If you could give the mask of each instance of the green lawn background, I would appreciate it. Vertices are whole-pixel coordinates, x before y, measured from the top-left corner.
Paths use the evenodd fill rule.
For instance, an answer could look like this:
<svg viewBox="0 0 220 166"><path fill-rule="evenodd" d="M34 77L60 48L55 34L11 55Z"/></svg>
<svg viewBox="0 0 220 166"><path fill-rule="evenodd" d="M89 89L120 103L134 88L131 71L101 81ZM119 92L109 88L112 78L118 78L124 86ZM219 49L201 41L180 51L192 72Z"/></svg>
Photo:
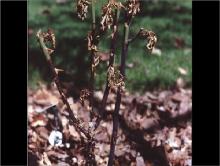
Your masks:
<svg viewBox="0 0 220 166"><path fill-rule="evenodd" d="M192 2L187 0L185 1L159 1L141 1L141 12L133 19L130 34L131 37L135 35L141 27L152 30L157 34L158 42L156 47L161 50L161 56L151 55L146 49L144 40L137 40L129 46L129 50L127 62L128 65L134 66L126 69L126 87L131 91L137 91L141 92L145 90L154 89L160 89L169 88L175 86L177 78L181 77L186 83L189 88L191 86L192 66L192 14ZM89 79L89 53L87 50L86 36L91 27L91 18L88 12L88 17L84 22L77 18L75 1L68 0L64 3L59 3L55 0L28 0L28 25L29 29L28 42L29 49L28 62L28 75L29 87L33 88L37 86L37 82L50 82L51 78L48 74L48 68L43 57L35 36L39 28L45 30L50 27L55 31L57 46L55 53L53 56L53 60L57 67L63 69L71 74L76 85L81 86L86 86ZM96 78L96 89L101 89L105 84L107 67L107 63L102 63L98 66ZM102 40L99 45L99 49L108 52L110 45L110 30ZM97 15L97 21L100 21L101 16L100 9L107 1L97 1L96 11ZM121 48L121 39L118 39L116 43L117 47L116 52L116 62L119 63ZM178 67L185 69L188 73L184 76L178 71ZM120 33L119 38L122 38L123 28L121 24L119 31ZM178 46L175 43L180 40L182 44Z"/></svg>

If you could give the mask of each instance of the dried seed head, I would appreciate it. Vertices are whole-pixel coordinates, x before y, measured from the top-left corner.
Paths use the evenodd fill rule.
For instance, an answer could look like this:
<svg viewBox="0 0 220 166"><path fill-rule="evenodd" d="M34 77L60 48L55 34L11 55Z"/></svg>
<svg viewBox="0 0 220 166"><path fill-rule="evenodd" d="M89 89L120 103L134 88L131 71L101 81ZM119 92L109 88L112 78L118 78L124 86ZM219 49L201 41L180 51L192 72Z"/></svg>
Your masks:
<svg viewBox="0 0 220 166"><path fill-rule="evenodd" d="M146 47L151 53L156 44L157 40L156 34L154 32L142 29L141 28L139 35L147 39L147 42Z"/></svg>
<svg viewBox="0 0 220 166"><path fill-rule="evenodd" d="M148 50L152 51L155 46L156 42L157 42L157 38L154 32L150 31L149 31L148 35L149 34L147 38L148 42L148 44L146 46Z"/></svg>
<svg viewBox="0 0 220 166"><path fill-rule="evenodd" d="M82 91L81 89L80 96L80 100L83 105L84 105L84 100L90 96L90 91L87 89L83 89Z"/></svg>
<svg viewBox="0 0 220 166"><path fill-rule="evenodd" d="M52 29L49 28L47 34L48 32L48 34L50 38L50 40L52 43L53 48L55 49L56 42L55 39L55 35Z"/></svg>
<svg viewBox="0 0 220 166"><path fill-rule="evenodd" d="M108 77L108 86L112 89L121 88L119 89L123 91L125 86L124 79L124 78L120 72L116 67L110 66L108 69L107 75Z"/></svg>
<svg viewBox="0 0 220 166"><path fill-rule="evenodd" d="M94 71L96 66L98 65L100 61L100 57L99 54L95 53L93 57L92 67L92 71Z"/></svg>
<svg viewBox="0 0 220 166"><path fill-rule="evenodd" d="M114 14L114 10L117 9L121 8L122 6L123 5L119 2L114 1L116 0L109 0L108 4L107 4L102 7L102 15L101 24L101 28L103 31L107 29L107 28L110 29L113 24L114 18L113 20Z"/></svg>
<svg viewBox="0 0 220 166"><path fill-rule="evenodd" d="M95 38L94 40L92 33L90 31L87 36L87 41L88 43L87 44L88 50L92 51L90 50L97 51L97 47L94 43Z"/></svg>
<svg viewBox="0 0 220 166"><path fill-rule="evenodd" d="M55 36L53 30L49 28L47 32L45 33L46 32L41 32L41 30L38 31L36 35L38 38L43 38L43 42L46 44L48 41L52 46L52 48L47 48L46 46L46 49L49 55L51 55L54 51L56 42L55 40Z"/></svg>
<svg viewBox="0 0 220 166"><path fill-rule="evenodd" d="M77 11L78 17L82 20L84 20L87 16L88 11L88 7L91 2L91 0L78 0L77 3Z"/></svg>
<svg viewBox="0 0 220 166"><path fill-rule="evenodd" d="M140 4L139 0L128 0L126 5L127 11L127 15L132 17L136 15L136 14L140 12Z"/></svg>
<svg viewBox="0 0 220 166"><path fill-rule="evenodd" d="M112 27L113 21L113 15L114 13L110 5L108 4L102 7L102 15L101 24L101 28L103 31L107 29L107 28L110 29L111 25Z"/></svg>
<svg viewBox="0 0 220 166"><path fill-rule="evenodd" d="M47 32L48 33L42 33L44 40L44 42L50 42L52 45L53 49L55 49L55 45L56 41L55 40L55 36L52 29L49 28Z"/></svg>
<svg viewBox="0 0 220 166"><path fill-rule="evenodd" d="M97 46L93 43L96 43L94 42L95 38L94 40L92 33L90 31L87 36L87 42L88 42L87 44L88 50L95 52L94 53L92 64L92 71L94 71L96 66L99 64L100 60L100 54L96 53L98 52Z"/></svg>

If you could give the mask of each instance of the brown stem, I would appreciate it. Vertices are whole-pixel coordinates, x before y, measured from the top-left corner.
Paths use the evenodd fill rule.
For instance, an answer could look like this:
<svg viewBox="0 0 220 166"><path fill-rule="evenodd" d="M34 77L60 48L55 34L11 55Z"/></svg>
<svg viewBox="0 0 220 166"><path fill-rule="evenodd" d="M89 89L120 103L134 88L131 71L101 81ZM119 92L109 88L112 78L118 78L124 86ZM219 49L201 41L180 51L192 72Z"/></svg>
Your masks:
<svg viewBox="0 0 220 166"><path fill-rule="evenodd" d="M91 108L91 113L93 113L93 103L94 89L94 73L95 75L94 68L92 67L94 56L94 51L91 51L90 60L91 67L90 70L90 83L89 81L90 89L90 95L89 99L90 99L89 105Z"/></svg>
<svg viewBox="0 0 220 166"><path fill-rule="evenodd" d="M86 153L87 151L86 158L86 164L84 165L89 166L96 166L97 164L95 159L94 150L94 139L93 138L89 140L88 141L86 147Z"/></svg>
<svg viewBox="0 0 220 166"><path fill-rule="evenodd" d="M91 108L91 119L93 119L93 105L94 89L94 79L95 73L94 69L92 65L93 65L94 58L95 56L95 50L91 50L90 61L90 66L91 64L90 71L90 99L89 97L90 104L89 104ZM92 6L91 4L92 10L92 31L91 33L93 41L92 39L92 45L94 44L95 38L96 37L95 34L96 25L95 14L95 4L94 0L92 0Z"/></svg>
<svg viewBox="0 0 220 166"><path fill-rule="evenodd" d="M38 36L37 34L38 40L45 56L47 60L47 62L53 75L55 83L59 92L61 96L62 102L66 105L67 109L68 114L69 112L70 120L77 129L81 132L89 139L91 139L91 137L89 131L88 131L80 125L80 121L75 117L68 101L64 94L63 89L62 91L60 80L59 82L57 71L56 73L55 68L52 62L47 48L44 42L44 40L43 36L40 35L40 30Z"/></svg>
<svg viewBox="0 0 220 166"><path fill-rule="evenodd" d="M121 93L118 89L117 94L116 102L115 106L115 110L113 114L113 127L111 140L110 149L109 157L108 166L113 166L115 156L114 155L115 147L117 139L118 126L119 122L118 123L119 118L118 117L118 113L120 109L121 97Z"/></svg>
<svg viewBox="0 0 220 166"><path fill-rule="evenodd" d="M113 25L113 35L111 40L110 51L110 56L109 63L108 67L113 66L114 62L115 53L116 47L116 40L118 36L118 22L120 11L121 10L117 9L115 11L115 17ZM97 118L95 126L95 129L99 126L100 122L103 117L104 112L110 89L110 87L108 85L108 77L106 83L106 84L102 100L101 105L100 111L98 112L100 112L100 116Z"/></svg>
<svg viewBox="0 0 220 166"><path fill-rule="evenodd" d="M94 80L95 72L93 67L93 63L95 55L95 50L93 50L91 51L90 62L91 68L90 75L91 73L90 80L90 99L89 97L90 104L89 104L91 108L90 117L92 122L92 120L94 115L93 108L94 90ZM86 149L87 150L86 161L86 166L96 166L96 162L93 150L94 150L93 139L93 137L91 137L88 141ZM94 44L94 40L96 36L95 35L96 26L95 15L95 2L96 1L92 0L92 5L91 3L92 11L92 33L91 31L92 39L92 45ZM89 130L90 132L90 127Z"/></svg>
<svg viewBox="0 0 220 166"><path fill-rule="evenodd" d="M121 100L121 93L120 86L117 90L117 96L116 100L114 113L113 116L113 127L111 141L109 157L108 166L112 166L114 162L115 155L114 154L116 142L117 135L119 123L119 120L118 116L120 108ZM126 57L128 53L128 40L129 32L130 20L129 22L125 22L124 27L124 39L122 47L121 62L120 71L124 78L125 76L125 67Z"/></svg>

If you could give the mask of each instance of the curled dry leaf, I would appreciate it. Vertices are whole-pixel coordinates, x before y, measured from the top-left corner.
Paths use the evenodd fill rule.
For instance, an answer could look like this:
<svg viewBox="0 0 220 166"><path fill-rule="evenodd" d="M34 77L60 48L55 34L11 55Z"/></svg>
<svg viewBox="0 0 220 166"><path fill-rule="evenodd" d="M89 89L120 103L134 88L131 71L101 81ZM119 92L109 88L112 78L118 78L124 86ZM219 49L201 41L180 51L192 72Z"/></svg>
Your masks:
<svg viewBox="0 0 220 166"><path fill-rule="evenodd" d="M87 35L87 47L89 51L93 50L93 51L97 52L98 50L96 45L94 44L95 42L93 41L97 40L93 37L92 32L89 32ZM97 35L96 38L98 37Z"/></svg>
<svg viewBox="0 0 220 166"><path fill-rule="evenodd" d="M146 46L149 51L150 49L151 53L153 49L154 48L157 41L157 39L155 33L151 31L149 31L149 36L147 37L148 43Z"/></svg>
<svg viewBox="0 0 220 166"><path fill-rule="evenodd" d="M88 9L89 4L91 4L91 0L77 0L77 14L80 19L83 20L87 17Z"/></svg>
<svg viewBox="0 0 220 166"><path fill-rule="evenodd" d="M90 91L87 89L83 89L82 91L81 89L80 96L80 100L83 105L84 105L84 100L88 98L90 95Z"/></svg>
<svg viewBox="0 0 220 166"><path fill-rule="evenodd" d="M98 52L96 52L93 57L92 68L92 69L94 72L96 65L97 67L100 61L100 57L99 54L96 53Z"/></svg>
<svg viewBox="0 0 220 166"><path fill-rule="evenodd" d="M147 42L146 47L152 54L152 51L155 47L157 40L156 34L152 31L141 28L139 32L139 36L146 38Z"/></svg>
<svg viewBox="0 0 220 166"><path fill-rule="evenodd" d="M49 42L52 46L52 48L48 48L45 46L48 53L50 56L54 51L56 43L55 36L55 35L52 29L50 27L46 33L45 32L41 32L41 30L38 31L36 35L38 38L38 39L43 38L43 42L46 44Z"/></svg>
<svg viewBox="0 0 220 166"><path fill-rule="evenodd" d="M139 0L128 0L126 5L127 15L132 17L136 15L136 14L140 12L140 4Z"/></svg>
<svg viewBox="0 0 220 166"><path fill-rule="evenodd" d="M100 24L101 24L101 28L103 31L107 29L107 28L110 29L113 24L114 18L113 20L114 16L114 11L115 9L119 9L123 6L122 5L120 2L116 2L116 0L109 0L107 4L102 7L102 16Z"/></svg>

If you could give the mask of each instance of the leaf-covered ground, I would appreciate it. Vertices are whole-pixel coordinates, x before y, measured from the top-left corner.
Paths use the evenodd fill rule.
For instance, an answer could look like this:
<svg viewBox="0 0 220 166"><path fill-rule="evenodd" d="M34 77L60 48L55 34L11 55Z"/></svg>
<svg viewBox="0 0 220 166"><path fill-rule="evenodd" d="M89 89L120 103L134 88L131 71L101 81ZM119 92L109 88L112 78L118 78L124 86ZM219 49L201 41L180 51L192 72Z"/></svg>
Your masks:
<svg viewBox="0 0 220 166"><path fill-rule="evenodd" d="M192 94L190 89L181 89L147 92L142 95L138 94L131 94L126 91L123 95L119 119L119 127L115 153L116 156L115 165L126 166L191 166L191 153L192 149L191 144L192 140L191 135L192 128L191 123L192 102L191 98ZM70 165L85 165L85 159L86 155L84 136L71 125L68 120L65 106L60 99L58 91L52 87L41 86L38 90L34 90L28 89L28 161L30 166L39 165L57 165L61 166ZM96 131L94 132L95 144L94 154L98 166L106 166L108 161L108 156L110 148L110 141L112 130L112 115L114 108L115 98L116 96L113 91L109 96L104 117ZM79 100L69 97L68 100L75 116L82 120L85 128L88 128L94 122L90 122L90 115L87 100L83 107ZM62 141L60 147L52 146L48 140L51 132L55 130L62 132ZM94 104L97 112L101 101L103 93L100 91L96 91ZM53 105L57 105L58 109L54 109Z"/></svg>

